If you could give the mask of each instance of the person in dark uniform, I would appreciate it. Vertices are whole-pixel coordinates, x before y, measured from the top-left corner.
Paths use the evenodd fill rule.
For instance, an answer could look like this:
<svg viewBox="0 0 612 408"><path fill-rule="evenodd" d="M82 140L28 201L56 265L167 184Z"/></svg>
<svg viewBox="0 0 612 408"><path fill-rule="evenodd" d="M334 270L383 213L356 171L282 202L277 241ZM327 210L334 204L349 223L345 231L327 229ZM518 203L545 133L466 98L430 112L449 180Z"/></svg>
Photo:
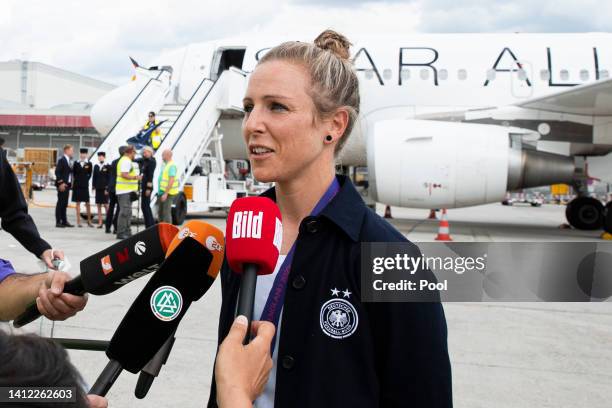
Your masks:
<svg viewBox="0 0 612 408"><path fill-rule="evenodd" d="M263 393L255 401L256 407L328 408L405 407L452 408L452 381L445 316L439 297L428 303L363 302L362 298L361 275L362 242L404 242L410 258L421 258L420 250L384 219L368 208L349 179L334 172L336 157L349 136L359 114L359 81L350 58L348 39L328 29L312 43L291 41L272 48L259 60L249 79L244 100L243 136L255 179L264 182L274 182L276 186L262 194L276 202L282 215L282 239L279 258L273 273L257 277L253 319L272 321L277 330L271 349L273 367ZM221 271L222 300L218 336L219 344L227 336L235 316L241 278L224 261ZM211 386L209 408L224 400L217 393L216 378L242 374L216 371ZM436 280L429 269L419 268L411 272L430 281ZM245 408L256 396L256 389L244 394ZM237 348L233 354L238 360L246 348Z"/></svg>
<svg viewBox="0 0 612 408"><path fill-rule="evenodd" d="M113 228L112 234L116 234L117 229L118 211L118 205L117 198L115 193L116 181L116 170L118 162L127 147L128 146L120 146L118 149L119 153L119 157L110 164L110 168L108 184L109 203L108 210L106 215L105 224L105 233L111 233L111 224Z"/></svg>
<svg viewBox="0 0 612 408"><path fill-rule="evenodd" d="M56 222L56 227L60 228L73 227L73 225L67 222L67 209L70 189L72 184L72 167L73 145L68 144L63 147L63 156L58 161L56 165L55 172L57 193L58 199L55 212Z"/></svg>
<svg viewBox="0 0 612 408"><path fill-rule="evenodd" d="M155 150L150 146L145 146L142 153L143 157L138 162L141 168L140 170L143 177L141 181L140 191L142 192L141 201L141 207L145 224L147 228L155 224L155 222L151 208L151 196L153 189L153 178L156 166L156 161L154 157Z"/></svg>
<svg viewBox="0 0 612 408"><path fill-rule="evenodd" d="M92 175L93 168L91 163L88 159L88 148L81 148L79 161L73 164L73 176L72 201L76 203L76 222L78 227L82 227L80 217L80 206L81 202L85 203L87 215L87 223L89 227L93 227L91 220L91 209L89 199L89 181Z"/></svg>
<svg viewBox="0 0 612 408"><path fill-rule="evenodd" d="M105 161L105 152L100 151L97 155L99 162L94 166L92 182L92 187L95 192L95 201L97 206L98 216L98 228L103 228L102 213L102 208L103 206L107 215L108 211L108 203L109 199L108 186L110 175L110 166Z"/></svg>

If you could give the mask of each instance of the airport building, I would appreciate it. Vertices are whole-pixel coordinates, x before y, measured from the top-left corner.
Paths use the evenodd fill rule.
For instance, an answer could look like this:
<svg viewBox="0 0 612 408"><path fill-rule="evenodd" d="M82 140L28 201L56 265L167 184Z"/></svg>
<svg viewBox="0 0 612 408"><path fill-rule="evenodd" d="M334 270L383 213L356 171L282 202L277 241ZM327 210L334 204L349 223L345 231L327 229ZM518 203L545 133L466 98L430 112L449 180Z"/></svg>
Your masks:
<svg viewBox="0 0 612 408"><path fill-rule="evenodd" d="M14 150L17 157L22 157L25 148L47 148L60 150L67 142L77 147L95 147L99 145L101 137L92 124L90 117L90 111L94 103L102 96L116 87L114 85L42 63L29 61L13 60L0 63L0 136L6 140L5 147Z"/></svg>

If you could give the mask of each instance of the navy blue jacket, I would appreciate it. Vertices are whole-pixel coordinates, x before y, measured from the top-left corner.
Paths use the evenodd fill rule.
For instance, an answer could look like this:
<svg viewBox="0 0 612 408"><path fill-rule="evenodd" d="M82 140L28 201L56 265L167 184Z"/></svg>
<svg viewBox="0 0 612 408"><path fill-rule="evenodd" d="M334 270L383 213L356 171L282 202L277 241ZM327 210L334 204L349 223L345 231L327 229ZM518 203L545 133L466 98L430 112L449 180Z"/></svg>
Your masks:
<svg viewBox="0 0 612 408"><path fill-rule="evenodd" d="M63 183L67 183L69 188L72 184L68 182L71 178L72 169L67 159L63 156L57 161L55 172L56 180L55 182L56 186L60 186Z"/></svg>
<svg viewBox="0 0 612 408"><path fill-rule="evenodd" d="M345 176L337 176L341 186L340 191L318 217L307 217L301 222L284 302L279 343L275 401L276 408L325 407L394 407L445 408L452 407L451 370L447 346L447 327L441 303L361 303L361 272L360 268L361 242L405 242L407 238L367 207L350 181ZM323 329L322 312L330 299L340 299L350 302L356 315L353 331L345 338L335 338ZM221 273L222 297L218 338L219 344L226 336L235 316L240 279L224 262ZM213 376L209 407L216 407L216 390ZM262 195L275 199L275 194L272 188ZM414 258L420 255L419 249L414 245ZM341 290L335 295L333 289Z"/></svg>

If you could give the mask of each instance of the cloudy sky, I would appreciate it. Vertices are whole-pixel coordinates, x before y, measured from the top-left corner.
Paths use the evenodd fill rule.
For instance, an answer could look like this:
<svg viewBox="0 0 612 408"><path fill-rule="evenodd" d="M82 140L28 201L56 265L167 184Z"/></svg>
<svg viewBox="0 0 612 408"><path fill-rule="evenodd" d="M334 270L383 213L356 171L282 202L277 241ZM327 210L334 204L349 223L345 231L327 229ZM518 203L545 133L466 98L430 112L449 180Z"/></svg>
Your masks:
<svg viewBox="0 0 612 408"><path fill-rule="evenodd" d="M232 36L283 33L293 33L314 36L325 28L333 28L348 35L354 33L479 32L559 32L612 31L612 2L604 0L494 0L487 2L476 0L409 0L405 1L303 0L286 1L274 0L198 0L86 0L0 0L0 60L25 59L43 62L116 84L126 82L132 73L128 54L145 63L163 51L192 43Z"/></svg>

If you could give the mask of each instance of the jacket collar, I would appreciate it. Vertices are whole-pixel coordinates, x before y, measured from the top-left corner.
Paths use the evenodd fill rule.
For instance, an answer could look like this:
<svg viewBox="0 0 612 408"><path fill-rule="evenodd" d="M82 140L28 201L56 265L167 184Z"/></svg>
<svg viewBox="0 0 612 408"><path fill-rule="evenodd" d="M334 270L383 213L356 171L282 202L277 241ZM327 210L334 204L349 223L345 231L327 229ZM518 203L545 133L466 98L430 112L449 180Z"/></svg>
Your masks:
<svg viewBox="0 0 612 408"><path fill-rule="evenodd" d="M366 210L366 206L360 195L356 190L352 183L346 176L340 175L335 175L340 185L340 189L336 195L332 200L323 210L320 215L325 217L334 223L348 235L355 242L359 241L361 227ZM260 195L276 201L275 188L272 187Z"/></svg>

